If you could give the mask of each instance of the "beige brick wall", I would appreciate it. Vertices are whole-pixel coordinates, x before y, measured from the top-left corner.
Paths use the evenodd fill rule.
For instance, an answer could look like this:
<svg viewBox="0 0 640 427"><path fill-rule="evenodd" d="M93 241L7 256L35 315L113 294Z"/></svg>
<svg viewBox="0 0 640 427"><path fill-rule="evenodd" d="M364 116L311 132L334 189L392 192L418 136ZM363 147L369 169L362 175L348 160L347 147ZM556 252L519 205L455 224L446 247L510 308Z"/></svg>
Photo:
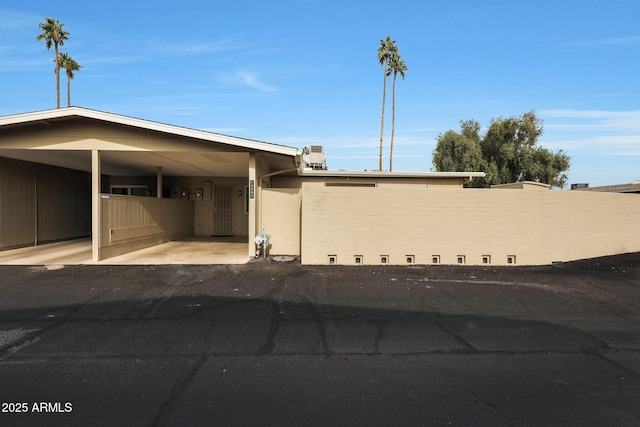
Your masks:
<svg viewBox="0 0 640 427"><path fill-rule="evenodd" d="M306 264L327 264L333 256L337 264L381 264L381 256L390 264L431 264L435 259L442 264L504 265L508 264L533 265L627 252L640 251L640 228L636 226L637 213L640 209L640 197L629 195L578 193L563 191L526 191L520 190L316 187L304 186L302 196L302 225L301 244L302 262Z"/></svg>

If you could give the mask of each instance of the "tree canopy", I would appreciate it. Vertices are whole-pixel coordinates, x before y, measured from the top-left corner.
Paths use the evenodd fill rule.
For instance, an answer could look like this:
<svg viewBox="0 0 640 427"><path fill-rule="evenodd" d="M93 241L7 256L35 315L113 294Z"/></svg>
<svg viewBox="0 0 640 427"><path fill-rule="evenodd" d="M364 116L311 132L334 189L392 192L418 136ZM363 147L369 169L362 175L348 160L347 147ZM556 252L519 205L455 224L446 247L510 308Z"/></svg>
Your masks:
<svg viewBox="0 0 640 427"><path fill-rule="evenodd" d="M565 172L570 169L570 157L561 150L555 153L539 145L537 140L543 133L542 121L531 111L520 116L492 119L485 134L481 136L479 123L474 120L461 121L461 132L450 130L437 136L437 145L433 153L433 164L437 171L482 171L486 173L486 178L474 182L474 186L488 187L492 185L523 181L532 181L544 183L560 188L565 186L568 178Z"/></svg>

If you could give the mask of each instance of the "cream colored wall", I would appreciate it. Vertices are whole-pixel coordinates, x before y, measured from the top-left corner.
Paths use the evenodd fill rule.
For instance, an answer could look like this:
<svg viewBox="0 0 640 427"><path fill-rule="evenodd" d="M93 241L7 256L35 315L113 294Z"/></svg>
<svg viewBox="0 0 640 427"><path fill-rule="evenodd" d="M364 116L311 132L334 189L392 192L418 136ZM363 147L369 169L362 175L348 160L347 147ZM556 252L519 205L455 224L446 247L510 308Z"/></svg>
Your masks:
<svg viewBox="0 0 640 427"><path fill-rule="evenodd" d="M417 264L432 264L434 256L443 264L465 264L534 265L640 250L640 228L635 225L640 206L638 196L605 194L603 198L582 198L580 193L541 191L466 189L366 188L303 186L302 198L301 261L306 264L328 264L330 255L335 257L338 264L357 264L356 255L362 264L381 264L381 256L386 256L388 264L407 264L408 259Z"/></svg>
<svg viewBox="0 0 640 427"><path fill-rule="evenodd" d="M91 175L84 172L4 158L0 158L0 249L9 248L90 236L91 232Z"/></svg>
<svg viewBox="0 0 640 427"><path fill-rule="evenodd" d="M302 188L303 185L320 187L321 186L356 186L360 185L365 186L370 185L382 188L386 187L399 188L410 186L413 187L462 188L464 179L460 178L417 178L413 177L409 178L403 177L355 177L351 178L343 177L310 177L306 176L300 177L278 176L274 176L272 180L274 188Z"/></svg>
<svg viewBox="0 0 640 427"><path fill-rule="evenodd" d="M35 173L34 164L27 162L0 157L0 249L4 249L32 245L36 242L35 229Z"/></svg>
<svg viewBox="0 0 640 427"><path fill-rule="evenodd" d="M99 256L100 260L193 235L194 223L194 202L186 200L152 198L103 194L101 198L101 222Z"/></svg>
<svg viewBox="0 0 640 427"><path fill-rule="evenodd" d="M606 193L563 191L549 191L544 193L543 241L547 243L543 250L549 259L563 261L640 251L640 195L634 194Z"/></svg>
<svg viewBox="0 0 640 427"><path fill-rule="evenodd" d="M270 237L270 242L269 254L274 255L289 255L300 256L300 251L301 189L262 189L262 199L263 205L260 228L264 227L267 233Z"/></svg>
<svg viewBox="0 0 640 427"><path fill-rule="evenodd" d="M38 199L37 214L38 222L37 226L38 242L43 243L82 237L91 236L91 177L89 173L45 165L37 165L37 189Z"/></svg>
<svg viewBox="0 0 640 427"><path fill-rule="evenodd" d="M245 188L248 184L248 179L244 178L197 177L182 177L176 178L182 182L183 188L187 188L192 194L198 189L206 189L207 183L211 183L211 191L208 197L204 197L195 201L194 212L195 217L194 228L194 235L213 235L214 217L215 213L214 198L215 186L231 186L233 197L232 201L233 217L233 233L238 236L244 236L248 235L248 216L245 212L245 200L244 196L245 192ZM238 195L240 191L243 195Z"/></svg>

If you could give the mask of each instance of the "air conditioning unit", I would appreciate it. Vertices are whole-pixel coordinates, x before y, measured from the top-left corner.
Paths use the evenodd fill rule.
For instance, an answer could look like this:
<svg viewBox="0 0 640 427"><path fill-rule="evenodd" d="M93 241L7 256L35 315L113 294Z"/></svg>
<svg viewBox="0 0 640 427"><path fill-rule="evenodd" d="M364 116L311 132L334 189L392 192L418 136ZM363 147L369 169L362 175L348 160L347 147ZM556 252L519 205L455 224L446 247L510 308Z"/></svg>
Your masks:
<svg viewBox="0 0 640 427"><path fill-rule="evenodd" d="M313 169L318 169L322 170L326 169L326 162L324 150L324 146L311 146L310 148L309 163L309 167Z"/></svg>

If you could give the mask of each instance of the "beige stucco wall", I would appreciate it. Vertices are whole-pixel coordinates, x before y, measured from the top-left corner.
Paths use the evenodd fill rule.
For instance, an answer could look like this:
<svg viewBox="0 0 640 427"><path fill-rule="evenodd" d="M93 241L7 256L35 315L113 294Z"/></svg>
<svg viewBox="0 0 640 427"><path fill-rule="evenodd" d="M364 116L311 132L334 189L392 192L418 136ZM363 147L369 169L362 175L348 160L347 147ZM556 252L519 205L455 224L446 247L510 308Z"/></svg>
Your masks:
<svg viewBox="0 0 640 427"><path fill-rule="evenodd" d="M640 251L640 228L636 226L637 213L640 209L640 198L633 195L578 193L559 191L538 191L471 189L436 189L320 187L304 186L302 196L301 261L306 264L328 264L330 256L339 264L380 264L383 255L389 264L431 264L435 259L441 264L505 265L510 264L533 265L627 252Z"/></svg>
<svg viewBox="0 0 640 427"><path fill-rule="evenodd" d="M269 253L273 255L289 255L300 256L300 251L301 189L262 189L262 195L263 207L261 221L261 227L264 227L266 232L270 237L270 244Z"/></svg>
<svg viewBox="0 0 640 427"><path fill-rule="evenodd" d="M123 196L104 194L100 198L101 222L99 249L99 256L100 260L193 235L194 225L194 202L189 200L163 199L148 197Z"/></svg>

